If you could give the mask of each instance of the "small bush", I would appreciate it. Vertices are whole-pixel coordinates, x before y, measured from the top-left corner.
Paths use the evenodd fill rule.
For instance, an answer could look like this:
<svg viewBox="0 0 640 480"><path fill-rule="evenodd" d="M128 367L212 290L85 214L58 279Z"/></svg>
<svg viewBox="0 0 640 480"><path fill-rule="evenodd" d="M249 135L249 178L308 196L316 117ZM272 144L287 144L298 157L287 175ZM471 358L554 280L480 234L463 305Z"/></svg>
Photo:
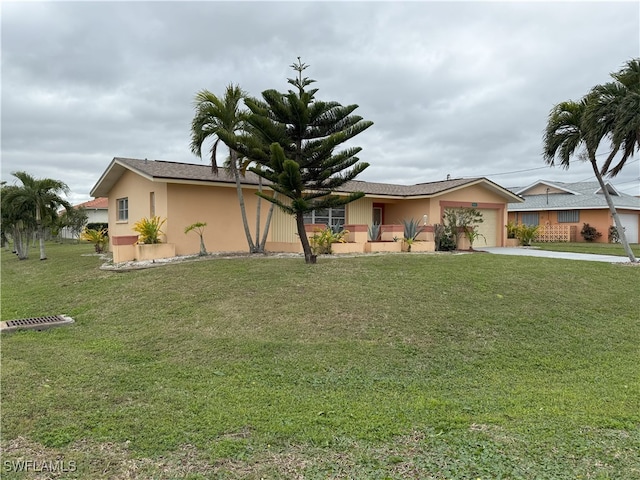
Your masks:
<svg viewBox="0 0 640 480"><path fill-rule="evenodd" d="M334 243L345 243L344 236L349 233L347 230L342 230L334 234L334 230L328 226L323 230L316 229L314 235L310 237L310 245L314 255L323 254L331 254L332 250L331 245Z"/></svg>
<svg viewBox="0 0 640 480"><path fill-rule="evenodd" d="M580 232L585 241L592 242L600 238L602 234L598 232L596 228L589 225L588 223L584 223L581 232Z"/></svg>
<svg viewBox="0 0 640 480"><path fill-rule="evenodd" d="M506 226L507 232L507 238L512 239L513 239L517 238L516 234L517 236L518 225L512 222L508 222Z"/></svg>
<svg viewBox="0 0 640 480"><path fill-rule="evenodd" d="M160 243L160 237L163 233L161 230L162 225L166 222L166 219L162 220L157 216L150 218L144 218L135 223L133 229L139 236L139 242L146 244L155 244Z"/></svg>
<svg viewBox="0 0 640 480"><path fill-rule="evenodd" d="M93 229L85 228L81 234L80 238L93 244L95 249L96 253L102 253L106 247L108 242L108 238L106 229L97 230Z"/></svg>
<svg viewBox="0 0 640 480"><path fill-rule="evenodd" d="M451 251L456 249L457 245L455 236L442 224L434 224L434 231L435 251Z"/></svg>
<svg viewBox="0 0 640 480"><path fill-rule="evenodd" d="M620 236L617 227L613 225L609 227L608 234L608 239L609 243L620 243Z"/></svg>
<svg viewBox="0 0 640 480"><path fill-rule="evenodd" d="M535 225L530 226L528 225L522 224L517 226L516 233L516 237L520 242L524 246L530 246L532 241L537 237L539 226Z"/></svg>

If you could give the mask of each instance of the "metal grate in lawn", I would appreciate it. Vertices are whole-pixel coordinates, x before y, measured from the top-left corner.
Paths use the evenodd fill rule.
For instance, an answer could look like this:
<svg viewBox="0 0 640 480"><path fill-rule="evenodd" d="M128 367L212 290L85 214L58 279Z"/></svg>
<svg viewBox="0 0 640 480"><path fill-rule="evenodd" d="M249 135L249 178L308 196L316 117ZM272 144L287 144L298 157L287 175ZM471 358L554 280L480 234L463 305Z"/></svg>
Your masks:
<svg viewBox="0 0 640 480"><path fill-rule="evenodd" d="M12 320L0 322L0 331L4 332L8 332L25 329L44 330L49 328L61 326L70 324L75 322L72 318L65 315L55 315L53 316L46 316Z"/></svg>

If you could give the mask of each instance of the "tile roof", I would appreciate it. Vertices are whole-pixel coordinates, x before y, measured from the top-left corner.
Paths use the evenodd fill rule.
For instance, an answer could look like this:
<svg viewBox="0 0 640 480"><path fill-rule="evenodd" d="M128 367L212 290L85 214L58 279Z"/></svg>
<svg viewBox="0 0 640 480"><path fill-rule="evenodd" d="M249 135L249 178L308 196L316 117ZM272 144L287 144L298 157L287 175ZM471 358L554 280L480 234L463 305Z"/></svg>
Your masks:
<svg viewBox="0 0 640 480"><path fill-rule="evenodd" d="M88 201L74 206L76 208L82 207L88 209L108 209L108 198L104 197L99 197Z"/></svg>
<svg viewBox="0 0 640 480"><path fill-rule="evenodd" d="M569 183L561 182L539 181L550 186L555 186L566 191L575 193L557 193L530 195L523 194L524 203L508 203L508 210L512 211L567 210L594 209L608 209L605 197L600 191L600 186L598 181ZM619 192L611 195L615 207L634 210L640 210L640 198ZM523 187L509 188L515 192L521 191Z"/></svg>
<svg viewBox="0 0 640 480"><path fill-rule="evenodd" d="M157 160L138 159L115 157L110 165L91 191L92 195L105 195L122 174L125 168L133 171L151 180L159 179L215 183L236 183L233 177L227 169L219 168L217 175L212 172L210 165L194 164ZM512 200L517 200L518 196L506 189L484 178L455 179L411 185L404 185L370 182L355 180L349 181L335 191L344 193L361 192L373 196L405 197L432 196L464 186L476 183L482 183L489 188ZM244 185L258 185L259 177L252 172L247 171L245 176L241 180ZM263 185L269 185L267 181L263 180Z"/></svg>

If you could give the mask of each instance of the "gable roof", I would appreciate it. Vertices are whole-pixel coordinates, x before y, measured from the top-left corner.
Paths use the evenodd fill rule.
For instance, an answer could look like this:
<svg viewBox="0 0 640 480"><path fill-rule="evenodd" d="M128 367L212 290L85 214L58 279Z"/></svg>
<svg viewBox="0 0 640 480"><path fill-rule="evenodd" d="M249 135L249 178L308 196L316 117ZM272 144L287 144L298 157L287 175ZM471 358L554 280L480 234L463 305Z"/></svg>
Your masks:
<svg viewBox="0 0 640 480"><path fill-rule="evenodd" d="M115 157L89 193L93 196L106 196L123 174L128 170L133 172L153 182L185 183L219 185L224 184L228 185L236 183L229 169L219 168L218 174L214 174L209 165L193 164L156 160L138 159ZM343 193L364 192L366 196L375 197L402 198L425 198L435 196L473 185L480 184L511 202L523 202L519 196L487 179L481 178L457 179L408 185L402 185L351 180L335 190ZM260 178L252 172L247 171L245 176L241 180L243 185L258 185ZM269 185L269 181L263 180L265 186Z"/></svg>
<svg viewBox="0 0 640 480"><path fill-rule="evenodd" d="M594 209L609 209L598 181L569 183L561 182L553 182L541 180L526 187L517 187L510 189L523 197L525 203L509 203L508 207L509 211L571 210ZM640 198L620 192L607 182L606 187L610 194L615 207L623 209L640 210ZM557 193L528 195L525 193L540 185L547 186L560 190L565 193Z"/></svg>

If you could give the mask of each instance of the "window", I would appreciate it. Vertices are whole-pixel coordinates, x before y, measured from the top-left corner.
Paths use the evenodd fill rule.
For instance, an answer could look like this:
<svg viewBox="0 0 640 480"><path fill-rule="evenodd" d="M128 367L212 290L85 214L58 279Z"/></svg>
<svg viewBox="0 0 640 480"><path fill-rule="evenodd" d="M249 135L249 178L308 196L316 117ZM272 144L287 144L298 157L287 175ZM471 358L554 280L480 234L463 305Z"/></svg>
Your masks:
<svg viewBox="0 0 640 480"><path fill-rule="evenodd" d="M117 199L117 221L128 221L128 198L124 197L126 198L123 198Z"/></svg>
<svg viewBox="0 0 640 480"><path fill-rule="evenodd" d="M304 222L307 224L322 224L331 226L337 224L344 225L346 216L345 215L346 210L344 206L325 209L314 210L304 215Z"/></svg>
<svg viewBox="0 0 640 480"><path fill-rule="evenodd" d="M565 211L557 211L557 219L558 223L575 223L579 222L579 210L569 210Z"/></svg>
<svg viewBox="0 0 640 480"><path fill-rule="evenodd" d="M521 223L528 226L535 226L539 225L539 216L538 212L523 212L521 215Z"/></svg>

